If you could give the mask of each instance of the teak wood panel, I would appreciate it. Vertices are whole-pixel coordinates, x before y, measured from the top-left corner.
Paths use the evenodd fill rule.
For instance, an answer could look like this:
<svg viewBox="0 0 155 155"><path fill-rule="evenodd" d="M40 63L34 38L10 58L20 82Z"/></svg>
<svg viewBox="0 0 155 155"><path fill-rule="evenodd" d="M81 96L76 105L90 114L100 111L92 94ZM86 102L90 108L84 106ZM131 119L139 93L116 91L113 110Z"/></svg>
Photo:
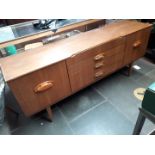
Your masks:
<svg viewBox="0 0 155 155"><path fill-rule="evenodd" d="M121 44L124 40L120 40L123 41L121 42L116 42L119 43L119 44L114 46L115 47L111 48L108 45L109 49L106 49L105 46L102 45L98 47L94 48L83 53L81 53L67 60L67 66L70 80L72 91L75 92L84 87L98 80L99 79L95 77L96 71L97 73L100 69L103 72L102 77L117 69L121 67L123 63L124 49L124 44ZM102 59L103 63L105 63L102 68L97 69L95 68L95 64L99 62L100 60L98 61L94 60L94 57L99 54L102 54L103 52L105 57Z"/></svg>
<svg viewBox="0 0 155 155"><path fill-rule="evenodd" d="M9 85L14 94L18 101L22 110L24 111L25 115L30 116L33 114L38 112L44 109L48 106L53 104L67 96L71 95L71 91L68 77L66 65L65 60L54 65L46 67L46 68L40 70L24 76L17 79L9 82ZM46 81L52 81L52 87L37 93L35 89L38 84L46 83Z"/></svg>
<svg viewBox="0 0 155 155"><path fill-rule="evenodd" d="M67 65L68 63L70 67L71 65L79 62L80 61L87 59L89 57L93 57L98 54L113 48L114 47L119 46L117 45L124 44L125 42L125 37L119 37L119 38L112 40L109 42L102 44L99 45L93 48L89 49L85 51L79 52L81 53L76 54L71 57L67 59ZM105 54L111 56L109 55L113 55L115 52L119 52L118 51L114 51L112 52L105 52Z"/></svg>
<svg viewBox="0 0 155 155"><path fill-rule="evenodd" d="M34 49L28 52L25 52L15 55L0 59L0 63L4 77L6 82L16 79L24 75L28 74L37 70L53 64L66 59L81 52L86 51L99 45L103 44L107 44L107 42L110 42L117 38L122 37L126 37L126 36L143 29L152 27L151 26L151 24L141 23L133 21L119 21L119 22L107 25L103 27L93 30L79 34L75 36L52 43L39 48Z"/></svg>
<svg viewBox="0 0 155 155"><path fill-rule="evenodd" d="M125 65L130 63L136 60L141 57L146 53L146 49L148 42L149 37L151 30L151 28L146 28L148 29L144 29L134 33L127 36L126 37L126 47L125 52L124 63Z"/></svg>
<svg viewBox="0 0 155 155"><path fill-rule="evenodd" d="M66 39L66 41L61 41L58 43L42 48L39 50L24 53L19 56L11 57L7 59L2 59L1 64L4 72L6 68L5 73L10 73L12 70L12 74L8 74L8 83L17 99L24 113L29 116L44 109L49 106L79 90L108 75L129 63L139 58L144 54L145 50L144 50L148 40L147 41L150 31L150 25L137 24L136 22L125 21L125 25L122 26L122 22L106 28L95 30L89 33L83 34ZM133 50L133 46L139 47L140 44L142 47L131 52L130 48ZM102 62L104 64L96 68L95 66ZM127 34L127 25L129 25L129 30L130 34ZM94 60L98 55L101 56L99 60ZM14 75L13 71L15 71L19 74ZM128 61L124 63L123 59L127 59ZM121 32L117 30L124 28ZM144 29L144 27L149 27L149 29ZM61 60L66 60L67 68L65 62ZM136 51L140 51L135 54L133 53ZM24 72L20 73L22 69ZM116 29L113 27L118 26ZM11 67L15 64L14 68ZM142 31L136 31L140 29ZM19 62L16 65L15 62ZM68 68L68 74L66 73ZM55 64L51 64L54 62Z"/></svg>

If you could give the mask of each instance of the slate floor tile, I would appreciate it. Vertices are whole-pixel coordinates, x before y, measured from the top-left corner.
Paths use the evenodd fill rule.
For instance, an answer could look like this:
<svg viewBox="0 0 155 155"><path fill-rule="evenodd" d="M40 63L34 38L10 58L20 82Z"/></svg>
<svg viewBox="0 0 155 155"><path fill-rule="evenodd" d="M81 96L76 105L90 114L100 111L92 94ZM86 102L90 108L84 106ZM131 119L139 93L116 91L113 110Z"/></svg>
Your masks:
<svg viewBox="0 0 155 155"><path fill-rule="evenodd" d="M101 135L99 134L108 135L106 134L111 135L116 134L118 135L131 134L133 129L133 125L123 114L119 112L108 102L105 102L103 103L87 113L78 119L74 121L71 123L70 124L76 134L81 135Z"/></svg>
<svg viewBox="0 0 155 155"><path fill-rule="evenodd" d="M142 58L134 62L132 70L130 77L131 79L136 80L138 81L139 79L140 78L144 76L155 69L155 64L154 64L150 62L146 59L144 58ZM140 67L140 69L138 69L134 68L135 65L136 67L136 65ZM123 74L124 70L128 70L124 68L122 71Z"/></svg>
<svg viewBox="0 0 155 155"><path fill-rule="evenodd" d="M138 71L145 74L149 72L154 69L155 69L155 65L144 58L142 58L138 60L134 63L134 65L138 65L138 66L142 68Z"/></svg>
<svg viewBox="0 0 155 155"><path fill-rule="evenodd" d="M141 132L141 135L146 135L150 133L151 131L155 129L155 124L150 121L151 120L146 119Z"/></svg>
<svg viewBox="0 0 155 155"><path fill-rule="evenodd" d="M11 133L10 129L6 121L1 125L3 126L0 126L0 135L10 135Z"/></svg>
<svg viewBox="0 0 155 155"><path fill-rule="evenodd" d="M61 110L69 122L73 120L80 115L94 106L100 103L100 102L104 102L105 100L105 98L103 97L90 87L87 88L77 93L63 101L58 104L58 106Z"/></svg>
<svg viewBox="0 0 155 155"><path fill-rule="evenodd" d="M155 81L155 69L151 70L153 71L148 72L147 76L153 80Z"/></svg>
<svg viewBox="0 0 155 155"><path fill-rule="evenodd" d="M145 88L146 88L151 84L154 82L155 82L155 69L152 70L144 75L143 75L137 79L136 78L136 82L143 86ZM130 78L134 78L132 76L132 74Z"/></svg>
<svg viewBox="0 0 155 155"><path fill-rule="evenodd" d="M145 76L145 73L143 73L139 70L137 70L133 68L131 73L130 78L136 81L136 80L139 81L137 80L143 76Z"/></svg>
<svg viewBox="0 0 155 155"><path fill-rule="evenodd" d="M110 100L113 105L120 111L125 114L128 118L129 119L134 122L136 119L138 115L138 107L140 107L142 102L135 98L134 94L133 96L133 91L137 88L141 87L142 86L138 84L132 80L128 77L125 76L118 73L116 73L111 76L104 79L93 85L93 87L101 93Z"/></svg>
<svg viewBox="0 0 155 155"><path fill-rule="evenodd" d="M55 108L54 110L53 108L53 122L49 122L46 120L42 118L36 120L32 120L27 124L15 130L12 134L15 135L68 135L73 134L71 129L66 122L58 109L59 108Z"/></svg>
<svg viewBox="0 0 155 155"><path fill-rule="evenodd" d="M10 130L12 132L18 128L26 125L29 124L29 123L34 121L38 119L43 116L44 111L39 113L35 115L30 117L26 117L25 115L21 113L18 115L17 116L14 112L6 110L5 115L6 119L6 123L7 123Z"/></svg>

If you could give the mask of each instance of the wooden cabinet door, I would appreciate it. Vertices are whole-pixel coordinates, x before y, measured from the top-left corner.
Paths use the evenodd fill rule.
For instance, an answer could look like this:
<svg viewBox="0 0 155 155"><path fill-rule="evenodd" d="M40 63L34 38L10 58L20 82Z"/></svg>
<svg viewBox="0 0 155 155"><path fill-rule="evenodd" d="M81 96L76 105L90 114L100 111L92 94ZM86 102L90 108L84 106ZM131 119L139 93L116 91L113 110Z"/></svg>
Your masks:
<svg viewBox="0 0 155 155"><path fill-rule="evenodd" d="M9 82L9 86L10 86L22 109L24 111L25 115L30 116L33 114L38 112L44 109L48 106L53 104L67 96L69 96L71 92L65 61L63 61L56 64L47 67L29 74L12 81Z"/></svg>
<svg viewBox="0 0 155 155"><path fill-rule="evenodd" d="M128 64L136 60L141 57L146 53L146 49L148 42L149 37L151 29L152 28L146 28L148 29L141 30L132 34L128 35L126 38L126 46L124 58L124 65Z"/></svg>
<svg viewBox="0 0 155 155"><path fill-rule="evenodd" d="M110 42L91 49L78 54L72 57L67 60L67 64L68 72L70 80L71 86L72 91L75 92L89 85L97 80L102 77L122 66L123 62L124 50L124 39L122 38L120 38L116 40Z"/></svg>

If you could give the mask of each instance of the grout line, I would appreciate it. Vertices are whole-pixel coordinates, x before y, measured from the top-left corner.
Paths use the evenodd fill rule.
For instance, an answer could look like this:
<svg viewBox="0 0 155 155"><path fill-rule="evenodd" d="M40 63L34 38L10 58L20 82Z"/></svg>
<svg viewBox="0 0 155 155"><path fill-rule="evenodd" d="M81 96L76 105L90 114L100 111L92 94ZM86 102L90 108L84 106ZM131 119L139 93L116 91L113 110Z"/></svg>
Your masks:
<svg viewBox="0 0 155 155"><path fill-rule="evenodd" d="M74 133L75 135L74 131L70 125L67 119L59 107L57 106L58 109L63 118L65 122L71 131L73 135Z"/></svg>
<svg viewBox="0 0 155 155"><path fill-rule="evenodd" d="M147 75L154 71L155 69L152 69L152 70L146 73L145 75Z"/></svg>
<svg viewBox="0 0 155 155"><path fill-rule="evenodd" d="M119 112L128 120L134 125L136 122L134 124L133 120L128 117L128 115L127 115L120 110L117 106L116 107L114 103L113 105L113 103L109 98L109 103Z"/></svg>
<svg viewBox="0 0 155 155"><path fill-rule="evenodd" d="M137 84L142 87L144 87L145 83L142 82L144 81L140 82L138 81L140 80L144 77L149 78L149 80L153 80L153 79L147 76L147 73L142 76L136 79L135 79L131 77L129 77L130 79L131 80Z"/></svg>
<svg viewBox="0 0 155 155"><path fill-rule="evenodd" d="M94 91L95 91L104 98L106 99L104 100L108 100L108 97L104 96L97 88L93 87L92 87Z"/></svg>
<svg viewBox="0 0 155 155"><path fill-rule="evenodd" d="M26 122L26 124L21 124L23 125L18 124L20 125L15 128L11 130L10 131L11 134L19 129L23 128L29 124L31 122ZM31 119L30 120L31 121L36 121L43 118L42 117L43 113L42 115L39 115L34 118L33 119L33 115L32 117L28 117L28 118L25 116L24 115L25 119ZM20 115L19 115L19 117L22 117ZM15 120L18 121L20 120ZM17 123L18 123L18 122L17 121ZM19 119L20 119L20 118L19 118ZM29 120L28 120L28 121L29 121Z"/></svg>
<svg viewBox="0 0 155 155"><path fill-rule="evenodd" d="M18 127L10 131L11 136L15 131L16 131L22 127Z"/></svg>
<svg viewBox="0 0 155 155"><path fill-rule="evenodd" d="M108 101L106 100L103 101L92 107L80 114L70 121L69 123L72 123L78 119L86 114L99 106Z"/></svg>
<svg viewBox="0 0 155 155"><path fill-rule="evenodd" d="M133 124L134 124L132 120L129 118L127 117L129 116L125 115L125 113L124 113L116 106L114 105L116 104L112 104L114 103L110 100L112 99L109 99L107 96L106 99L116 110L122 114L124 115L122 116L126 116L124 117L131 122ZM104 96L103 95L97 88L93 88L101 95L102 95L102 97L106 97Z"/></svg>

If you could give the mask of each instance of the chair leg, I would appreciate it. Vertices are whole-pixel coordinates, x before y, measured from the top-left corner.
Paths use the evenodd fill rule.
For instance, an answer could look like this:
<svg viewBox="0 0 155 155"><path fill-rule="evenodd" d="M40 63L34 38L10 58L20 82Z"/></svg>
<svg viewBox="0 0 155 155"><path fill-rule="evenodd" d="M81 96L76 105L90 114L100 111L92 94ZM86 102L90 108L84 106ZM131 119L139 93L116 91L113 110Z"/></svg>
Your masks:
<svg viewBox="0 0 155 155"><path fill-rule="evenodd" d="M133 133L133 135L139 135L144 124L146 118L145 117L140 111L139 114L136 124L135 123L135 127Z"/></svg>
<svg viewBox="0 0 155 155"><path fill-rule="evenodd" d="M50 106L46 108L47 114L47 120L51 122L52 122L52 115L53 117L52 111Z"/></svg>

